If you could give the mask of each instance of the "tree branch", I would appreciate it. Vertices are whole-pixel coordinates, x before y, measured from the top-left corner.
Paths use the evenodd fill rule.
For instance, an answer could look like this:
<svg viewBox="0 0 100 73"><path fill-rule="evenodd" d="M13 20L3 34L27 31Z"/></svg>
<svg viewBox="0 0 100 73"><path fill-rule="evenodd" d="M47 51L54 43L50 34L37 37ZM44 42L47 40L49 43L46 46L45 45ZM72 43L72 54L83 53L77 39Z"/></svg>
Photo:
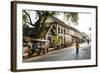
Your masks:
<svg viewBox="0 0 100 73"><path fill-rule="evenodd" d="M24 11L26 15L27 13L28 18L29 16L30 23L29 22L25 22L31 24L30 25L34 26L31 19L30 15L24 10L23 13Z"/></svg>

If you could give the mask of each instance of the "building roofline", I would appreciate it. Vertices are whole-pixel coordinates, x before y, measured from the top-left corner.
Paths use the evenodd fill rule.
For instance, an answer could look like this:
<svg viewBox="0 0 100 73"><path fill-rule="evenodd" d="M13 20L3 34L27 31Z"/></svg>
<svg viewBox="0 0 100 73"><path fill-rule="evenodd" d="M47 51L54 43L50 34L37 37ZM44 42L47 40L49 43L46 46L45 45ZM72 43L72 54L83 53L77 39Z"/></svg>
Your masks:
<svg viewBox="0 0 100 73"><path fill-rule="evenodd" d="M69 29L71 29L80 33L82 33L80 31L64 23L64 22L57 18L53 16L52 15L52 19L56 22L65 27Z"/></svg>

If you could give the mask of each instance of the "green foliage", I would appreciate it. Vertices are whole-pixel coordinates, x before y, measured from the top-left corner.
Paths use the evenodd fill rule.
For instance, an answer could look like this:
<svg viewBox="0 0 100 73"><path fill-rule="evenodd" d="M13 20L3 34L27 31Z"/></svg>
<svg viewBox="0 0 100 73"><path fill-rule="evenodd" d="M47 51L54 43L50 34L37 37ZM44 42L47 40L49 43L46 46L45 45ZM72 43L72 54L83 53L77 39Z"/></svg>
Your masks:
<svg viewBox="0 0 100 73"><path fill-rule="evenodd" d="M49 11L39 11L38 13L41 18L40 23L41 21L41 25L39 33L40 38L44 38L49 29L50 29L51 25L45 22L49 17L55 15L55 12Z"/></svg>
<svg viewBox="0 0 100 73"><path fill-rule="evenodd" d="M26 14L23 14L23 19L25 22L29 19L28 18Z"/></svg>
<svg viewBox="0 0 100 73"><path fill-rule="evenodd" d="M64 15L65 15L65 19L70 20L74 23L77 24L78 24L79 16L78 18L78 13L74 12L65 12Z"/></svg>
<svg viewBox="0 0 100 73"><path fill-rule="evenodd" d="M28 16L24 13L22 13L23 20L25 28L26 26L27 28L26 23L28 20Z"/></svg>
<svg viewBox="0 0 100 73"><path fill-rule="evenodd" d="M41 38L45 38L45 36L50 28L52 26L50 25L45 23L45 25L40 31L39 37Z"/></svg>
<svg viewBox="0 0 100 73"><path fill-rule="evenodd" d="M53 36L52 37L52 43L53 47L58 47L56 46L60 45L60 36L56 35L55 35Z"/></svg>

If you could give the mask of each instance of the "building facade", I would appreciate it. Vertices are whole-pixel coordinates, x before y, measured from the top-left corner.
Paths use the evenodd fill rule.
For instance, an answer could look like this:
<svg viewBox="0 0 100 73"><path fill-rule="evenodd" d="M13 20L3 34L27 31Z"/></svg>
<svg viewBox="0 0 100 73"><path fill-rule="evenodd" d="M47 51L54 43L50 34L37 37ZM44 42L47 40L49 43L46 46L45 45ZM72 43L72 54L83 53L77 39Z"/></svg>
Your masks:
<svg viewBox="0 0 100 73"><path fill-rule="evenodd" d="M72 44L76 42L77 40L79 43L82 38L82 36L81 32L80 32L76 29L66 24L57 18L53 17L51 17L45 22L50 23L54 23L50 25L52 26L51 27L47 33L45 39L50 41L50 45L53 45L51 44L56 45L63 46L61 45L66 46L67 46ZM54 36L56 39L57 40L54 40ZM54 44L53 41L57 42Z"/></svg>

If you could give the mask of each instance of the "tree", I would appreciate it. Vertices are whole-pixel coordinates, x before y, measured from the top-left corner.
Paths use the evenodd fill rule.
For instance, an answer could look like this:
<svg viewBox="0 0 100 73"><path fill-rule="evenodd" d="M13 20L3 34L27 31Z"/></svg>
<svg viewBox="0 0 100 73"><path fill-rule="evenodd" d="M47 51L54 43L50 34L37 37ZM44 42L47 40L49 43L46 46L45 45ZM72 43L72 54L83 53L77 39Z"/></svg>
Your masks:
<svg viewBox="0 0 100 73"><path fill-rule="evenodd" d="M78 23L78 18L79 20L78 13L76 12L64 12L64 17L65 15L64 19L67 21L69 21L70 20L73 24L77 25Z"/></svg>
<svg viewBox="0 0 100 73"><path fill-rule="evenodd" d="M46 33L48 32L45 30L49 30L47 29L50 28L51 25L47 24L45 21L51 16L55 15L55 12L49 11L37 11L38 16L39 18L38 22L39 22L37 26L40 30L39 31L39 36L44 38Z"/></svg>
<svg viewBox="0 0 100 73"><path fill-rule="evenodd" d="M33 26L34 26L34 23L33 25L32 20L28 12L27 14L27 11L23 10L23 19L25 22L25 24L28 23ZM28 20L29 17L29 22Z"/></svg>
<svg viewBox="0 0 100 73"><path fill-rule="evenodd" d="M23 20L24 22L29 24L35 27L34 30L38 30L35 32L37 33L37 37L44 37L44 35L47 31L46 30L51 26L48 24L44 22L49 18L49 17L54 15L55 13L56 12L48 11L35 11L36 13L37 18L38 16L38 20L34 23L32 23L32 20L29 14L26 10L23 10L24 14L23 16ZM28 21L27 22L27 20L28 20Z"/></svg>

